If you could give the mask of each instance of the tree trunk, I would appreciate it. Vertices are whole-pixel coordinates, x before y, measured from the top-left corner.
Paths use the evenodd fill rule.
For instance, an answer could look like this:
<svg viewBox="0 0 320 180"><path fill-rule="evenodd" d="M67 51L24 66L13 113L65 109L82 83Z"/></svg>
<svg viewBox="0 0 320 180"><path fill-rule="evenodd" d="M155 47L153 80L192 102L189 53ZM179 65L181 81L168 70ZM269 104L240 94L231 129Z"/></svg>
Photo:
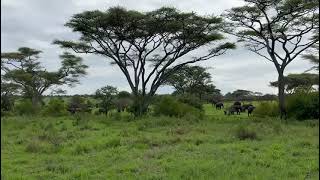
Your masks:
<svg viewBox="0 0 320 180"><path fill-rule="evenodd" d="M35 109L39 109L41 105L41 97L38 95L33 95L31 101L32 101L32 105Z"/></svg>
<svg viewBox="0 0 320 180"><path fill-rule="evenodd" d="M279 72L278 81L278 95L279 103L280 117L281 119L285 118L286 120L286 115L285 98L285 87L284 76L282 72L280 74Z"/></svg>
<svg viewBox="0 0 320 180"><path fill-rule="evenodd" d="M136 117L142 116L143 115L147 113L148 108L150 101L149 103L149 98L145 96L143 96L139 95L135 97L134 101L134 105L133 105L134 107L133 112Z"/></svg>

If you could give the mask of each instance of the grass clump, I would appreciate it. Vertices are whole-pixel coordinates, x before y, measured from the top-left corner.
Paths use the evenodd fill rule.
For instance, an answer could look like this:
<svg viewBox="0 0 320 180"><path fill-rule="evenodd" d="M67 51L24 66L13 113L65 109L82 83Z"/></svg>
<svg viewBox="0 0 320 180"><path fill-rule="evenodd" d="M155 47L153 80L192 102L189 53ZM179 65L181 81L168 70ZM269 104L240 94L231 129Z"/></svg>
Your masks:
<svg viewBox="0 0 320 180"><path fill-rule="evenodd" d="M40 141L34 139L30 141L27 145L25 149L26 152L33 153L38 153L43 151L43 147Z"/></svg>
<svg viewBox="0 0 320 180"><path fill-rule="evenodd" d="M253 140L257 139L257 133L252 129L248 127L243 126L245 125L241 125L237 127L235 133L236 137L241 140L244 140L249 139Z"/></svg>
<svg viewBox="0 0 320 180"><path fill-rule="evenodd" d="M106 142L106 147L110 148L114 148L120 146L121 145L120 138L114 138L110 139L110 140Z"/></svg>
<svg viewBox="0 0 320 180"><path fill-rule="evenodd" d="M74 154L79 155L86 154L90 152L91 150L91 146L88 144L80 143L76 145L74 150Z"/></svg>
<svg viewBox="0 0 320 180"><path fill-rule="evenodd" d="M62 164L60 164L51 160L47 160L45 163L45 169L50 172L56 173L65 174L70 171L70 170L71 169L66 166Z"/></svg>
<svg viewBox="0 0 320 180"><path fill-rule="evenodd" d="M74 118L73 123L72 121L73 126L77 126L80 130L86 130L91 129L91 124L90 126L89 118L87 114L82 112L78 112L80 113L76 113L73 117Z"/></svg>

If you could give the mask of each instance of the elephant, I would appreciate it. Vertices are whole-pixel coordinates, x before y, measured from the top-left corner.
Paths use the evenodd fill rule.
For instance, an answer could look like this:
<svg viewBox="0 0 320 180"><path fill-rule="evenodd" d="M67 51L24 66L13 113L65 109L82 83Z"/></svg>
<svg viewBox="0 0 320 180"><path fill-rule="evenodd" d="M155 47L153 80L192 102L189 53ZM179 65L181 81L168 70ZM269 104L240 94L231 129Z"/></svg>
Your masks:
<svg viewBox="0 0 320 180"><path fill-rule="evenodd" d="M234 115L235 111L237 114L241 114L240 113L239 109L237 109L237 106L233 105L231 106L226 110L224 110L224 114L227 115Z"/></svg>
<svg viewBox="0 0 320 180"><path fill-rule="evenodd" d="M219 102L215 104L217 110L218 109L222 109L224 106L225 105L221 102Z"/></svg>
<svg viewBox="0 0 320 180"><path fill-rule="evenodd" d="M76 114L74 113L79 112L83 109L76 107L71 107L67 108L67 110L68 111L72 114Z"/></svg>
<svg viewBox="0 0 320 180"><path fill-rule="evenodd" d="M217 101L213 99L212 101L211 99L211 102L212 106L216 105L218 102Z"/></svg>
<svg viewBox="0 0 320 180"><path fill-rule="evenodd" d="M249 106L247 110L248 110L248 116L250 116L255 108L252 104L251 106Z"/></svg>
<svg viewBox="0 0 320 180"><path fill-rule="evenodd" d="M108 114L108 110L104 108L99 108L98 111L99 114L103 114L102 113L106 115Z"/></svg>
<svg viewBox="0 0 320 180"><path fill-rule="evenodd" d="M236 109L237 115L240 115L240 113L242 110L241 102L237 101L235 103L234 101L233 107Z"/></svg>
<svg viewBox="0 0 320 180"><path fill-rule="evenodd" d="M242 105L241 109L242 107L241 112L244 112L249 109L247 108L254 105L251 104L246 104Z"/></svg>
<svg viewBox="0 0 320 180"><path fill-rule="evenodd" d="M240 105L241 107L241 102L237 101L235 101L233 105Z"/></svg>
<svg viewBox="0 0 320 180"><path fill-rule="evenodd" d="M242 108L244 109L243 113L245 110L248 110L248 107L253 106L252 104L245 104L241 106L243 107Z"/></svg>

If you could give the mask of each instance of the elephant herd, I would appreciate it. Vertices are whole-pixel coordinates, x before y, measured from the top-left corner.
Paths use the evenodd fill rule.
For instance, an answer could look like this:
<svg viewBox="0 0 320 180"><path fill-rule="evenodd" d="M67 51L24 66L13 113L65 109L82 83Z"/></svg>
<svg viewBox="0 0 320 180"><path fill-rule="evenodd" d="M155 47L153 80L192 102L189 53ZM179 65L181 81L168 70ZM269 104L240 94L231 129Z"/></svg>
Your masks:
<svg viewBox="0 0 320 180"><path fill-rule="evenodd" d="M236 113L238 115L240 115L241 112L243 112L247 111L248 115L249 116L250 116L255 108L256 107L251 104L243 104L242 106L241 102L237 101L230 106L231 107L225 108L224 113L226 115L234 115ZM224 106L223 102L219 102L213 101L212 104L218 110L220 110L225 107Z"/></svg>

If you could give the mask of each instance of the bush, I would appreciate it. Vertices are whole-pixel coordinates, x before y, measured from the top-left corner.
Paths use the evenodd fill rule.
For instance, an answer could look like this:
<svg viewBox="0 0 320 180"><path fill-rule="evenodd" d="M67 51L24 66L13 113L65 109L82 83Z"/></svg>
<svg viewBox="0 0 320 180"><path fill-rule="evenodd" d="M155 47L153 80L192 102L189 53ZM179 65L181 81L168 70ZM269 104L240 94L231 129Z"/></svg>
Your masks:
<svg viewBox="0 0 320 180"><path fill-rule="evenodd" d="M182 94L184 95L179 95L178 97L178 101L182 102L183 103L187 104L198 109L203 110L203 108L201 100L197 97L191 94Z"/></svg>
<svg viewBox="0 0 320 180"><path fill-rule="evenodd" d="M5 117L10 116L15 116L15 113L11 111L3 111L3 109L1 109L1 117L3 117L7 116Z"/></svg>
<svg viewBox="0 0 320 180"><path fill-rule="evenodd" d="M288 117L292 117L297 119L299 120L314 119L318 119L319 117L319 96L318 92L305 92L301 91L287 97L286 105L287 107Z"/></svg>
<svg viewBox="0 0 320 180"><path fill-rule="evenodd" d="M249 139L253 140L257 138L256 132L254 130L247 128L249 127L239 126L236 130L236 137L240 139L241 140Z"/></svg>
<svg viewBox="0 0 320 180"><path fill-rule="evenodd" d="M1 112L4 112L11 111L14 105L14 98L10 96L2 95L1 96Z"/></svg>
<svg viewBox="0 0 320 180"><path fill-rule="evenodd" d="M276 101L273 101L269 102L260 102L257 106L253 112L256 115L260 117L264 117L267 116L271 117L275 117L279 116L279 106L277 102Z"/></svg>
<svg viewBox="0 0 320 180"><path fill-rule="evenodd" d="M197 118L198 118L202 119L203 115L203 112L200 110L194 107L184 103L179 102L179 101L174 98L170 96L165 96L159 100L159 102L154 105L154 114L158 116L158 115L162 115L178 117L185 117L186 115L190 116L191 115Z"/></svg>
<svg viewBox="0 0 320 180"><path fill-rule="evenodd" d="M88 107L86 103L86 99L78 95L74 95L76 96L72 96L68 104L68 109L79 109L79 111L83 112L87 111Z"/></svg>
<svg viewBox="0 0 320 180"><path fill-rule="evenodd" d="M15 105L14 109L17 114L22 115L30 115L35 114L37 113L37 109L33 107L31 100L27 99L24 99L22 100Z"/></svg>
<svg viewBox="0 0 320 180"><path fill-rule="evenodd" d="M117 109L118 112L123 111L127 108L131 106L133 102L132 101L130 98L121 98L123 97L115 99L114 100L113 102Z"/></svg>
<svg viewBox="0 0 320 180"><path fill-rule="evenodd" d="M53 116L62 116L67 114L66 105L65 105L63 100L62 99L54 98L49 101L48 105L46 105L43 111L43 114Z"/></svg>

